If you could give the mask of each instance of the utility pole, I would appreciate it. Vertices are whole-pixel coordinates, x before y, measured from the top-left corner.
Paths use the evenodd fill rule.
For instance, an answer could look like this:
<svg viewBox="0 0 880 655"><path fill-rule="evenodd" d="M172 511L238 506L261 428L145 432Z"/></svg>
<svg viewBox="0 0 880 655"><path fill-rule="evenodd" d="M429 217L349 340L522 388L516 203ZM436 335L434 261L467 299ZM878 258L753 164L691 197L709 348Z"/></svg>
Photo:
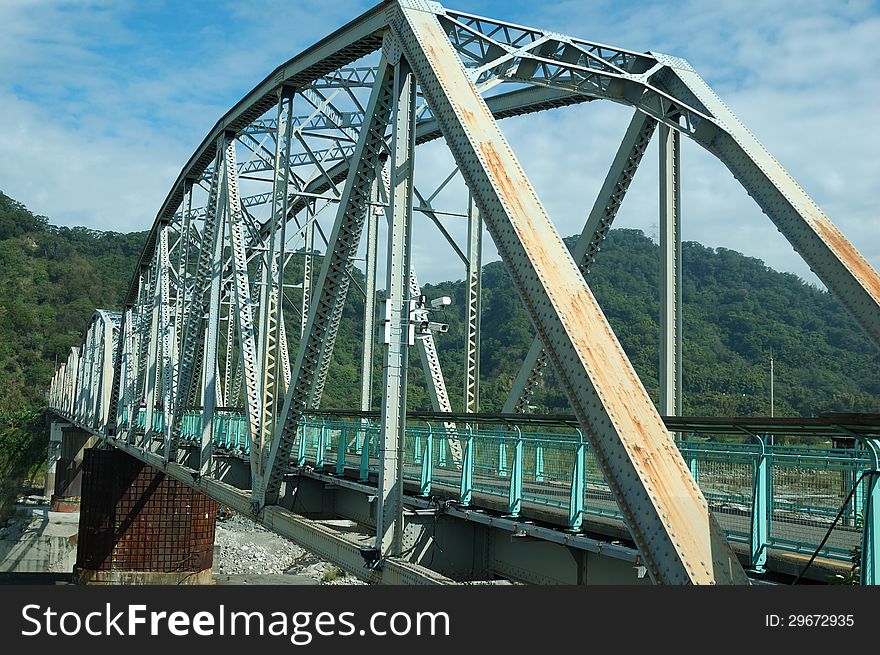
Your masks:
<svg viewBox="0 0 880 655"><path fill-rule="evenodd" d="M774 418L774 363L772 350L772 346L770 349L770 417ZM769 435L768 444L771 446L775 445L775 435Z"/></svg>

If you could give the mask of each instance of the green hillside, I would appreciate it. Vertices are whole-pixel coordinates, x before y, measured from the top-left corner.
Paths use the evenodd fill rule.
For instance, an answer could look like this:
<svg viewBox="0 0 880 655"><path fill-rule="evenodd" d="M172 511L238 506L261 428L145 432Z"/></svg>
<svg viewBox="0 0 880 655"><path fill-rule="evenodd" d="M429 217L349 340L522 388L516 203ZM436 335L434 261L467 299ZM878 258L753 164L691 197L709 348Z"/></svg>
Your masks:
<svg viewBox="0 0 880 655"><path fill-rule="evenodd" d="M757 260L726 249L712 249L690 242L683 245L684 285L684 411L691 414L746 415L769 414L769 348L776 359L776 415L809 416L826 410L873 411L880 409L880 355L835 299L793 275L773 271ZM64 361L71 346L80 344L87 321L96 307L119 308L147 233L124 234L54 226L0 192L0 413L39 407L57 361ZM651 395L657 397L659 247L637 230L615 230L608 237L588 281ZM496 262L484 266L481 410L498 412L532 338L532 327L503 264ZM363 297L352 284L324 399L323 407L353 407L357 404ZM461 409L463 396L465 283L458 281L424 286L429 298L449 294L455 301L438 319L450 323L449 332L438 337L438 346L454 408ZM567 403L549 371L534 399L535 410L566 411ZM410 407L430 409L417 355L412 352ZM296 353L296 312L292 305L287 310L292 353ZM295 257L287 273L291 282L298 280L301 261ZM379 392L381 364L377 355L375 381Z"/></svg>
<svg viewBox="0 0 880 655"><path fill-rule="evenodd" d="M43 395L54 371L56 361L65 361L70 347L81 343L88 320L96 307L119 307L147 233L125 234L51 226L45 217L35 216L19 203L0 193L0 360L0 412L41 404Z"/></svg>
<svg viewBox="0 0 880 655"><path fill-rule="evenodd" d="M791 274L774 271L758 260L731 250L707 248L695 242L683 243L683 387L683 413L694 415L769 415L769 354L772 347L775 363L775 413L779 416L812 416L824 411L877 411L880 407L880 354L835 298ZM658 401L659 319L659 247L638 230L612 230L587 280L653 400ZM498 262L485 265L482 330L482 411L499 411L533 336L530 322L504 265ZM463 356L465 287L463 282L426 285L427 296L450 295L456 302L445 314L451 330L437 339L454 403L462 398ZM565 411L568 403L548 372L543 386L532 400L536 411Z"/></svg>
<svg viewBox="0 0 880 655"><path fill-rule="evenodd" d="M0 193L0 517L24 479L34 479L46 458L47 429L43 414L45 392L58 362L66 360L70 347L81 343L88 320L96 307L119 305L145 238L145 233L124 234L51 226L45 217L34 215L19 203Z"/></svg>

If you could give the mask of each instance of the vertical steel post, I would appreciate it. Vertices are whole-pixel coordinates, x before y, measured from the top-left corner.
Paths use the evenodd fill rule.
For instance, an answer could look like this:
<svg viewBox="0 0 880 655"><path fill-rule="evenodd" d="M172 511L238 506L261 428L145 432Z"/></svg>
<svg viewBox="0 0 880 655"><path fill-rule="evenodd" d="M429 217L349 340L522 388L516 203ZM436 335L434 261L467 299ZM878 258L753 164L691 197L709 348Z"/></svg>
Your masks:
<svg viewBox="0 0 880 655"><path fill-rule="evenodd" d="M236 402L237 388L233 391L237 380L235 376L240 366L239 360L233 361L234 345L234 331L235 323L233 302L230 293L225 301L221 301L221 315L224 304L226 308L226 316L225 321L226 325L224 342L225 346L225 352L224 363L222 367L222 387L218 392L221 399L220 404L225 407L234 406ZM221 317L221 325L223 320Z"/></svg>
<svg viewBox="0 0 880 655"><path fill-rule="evenodd" d="M853 516L853 526L858 519L864 509L866 498L865 492L867 488L866 479L867 481L867 471L863 469L852 468L848 477L850 483L846 491L847 494L850 489L854 489L852 494L851 509Z"/></svg>
<svg viewBox="0 0 880 655"><path fill-rule="evenodd" d="M251 507L256 512L262 503L264 485L262 472L264 435L262 429L264 425L263 398L261 394L261 385L264 373L264 363L258 360L258 338L254 317L254 305L251 295L251 276L248 269L248 244L245 232L245 217L242 209L239 192L234 132L228 132L226 136L224 185L226 198L226 213L229 230L229 242L232 266L230 285L233 292L232 314L236 324L244 394L251 445L250 465L253 476ZM263 326L265 330L273 329L273 336L277 337L277 325ZM239 387L236 381L231 397L235 397Z"/></svg>
<svg viewBox="0 0 880 655"><path fill-rule="evenodd" d="M698 461L695 454L688 457L688 463L689 469L693 478L695 482L699 482L699 472Z"/></svg>
<svg viewBox="0 0 880 655"><path fill-rule="evenodd" d="M465 412L474 413L479 411L480 334L481 304L482 219L470 193L468 197L467 268L467 326L465 400Z"/></svg>
<svg viewBox="0 0 880 655"><path fill-rule="evenodd" d="M586 455L586 444L582 432L578 430L579 441L578 442L572 474L572 479L570 491L568 525L570 530L577 531L581 529L582 525L585 499L586 479L585 461Z"/></svg>
<svg viewBox="0 0 880 655"><path fill-rule="evenodd" d="M426 442L424 447L421 465L420 488L420 493L423 497L427 497L431 494L433 463L433 441L432 426L428 424L428 429L425 438Z"/></svg>
<svg viewBox="0 0 880 655"><path fill-rule="evenodd" d="M227 219L228 189L226 169L231 163L224 154L219 156L214 175L219 176L220 196L213 224L214 235L203 234L203 248L211 248L211 253L209 273L210 281L203 365L202 370L203 380L202 417L199 457L199 471L203 476L209 472L213 450L213 431L215 412L217 405L217 350L219 335L221 288L224 262L224 246L225 224ZM220 153L226 153L227 139L225 135L218 138L216 147Z"/></svg>
<svg viewBox="0 0 880 655"><path fill-rule="evenodd" d="M369 481L369 459L371 444L371 435L365 424L361 424L364 432L361 448L360 468L359 475L359 481L364 482Z"/></svg>
<svg viewBox="0 0 880 655"><path fill-rule="evenodd" d="M386 41L386 50L397 51L392 54L385 52L391 62L395 62L394 81L394 110L392 122L390 217L388 251L385 347L384 388L381 422L380 471L378 497L376 546L384 556L398 556L402 549L403 523L403 453L405 436L408 347L414 341L410 321L410 302L407 297L410 266L410 245L413 171L415 106L415 79L406 59L400 56L399 47L393 37Z"/></svg>
<svg viewBox="0 0 880 655"><path fill-rule="evenodd" d="M754 571L763 572L767 558L767 549L769 538L769 506L768 502L769 480L768 472L769 464L765 440L756 436L759 446L759 451L754 466L752 513L750 541L750 566Z"/></svg>
<svg viewBox="0 0 880 655"><path fill-rule="evenodd" d="M861 585L880 585L880 440L874 439L866 439L864 443L870 453L872 461L872 469L864 474L862 481L864 489L863 531L861 547L860 580Z"/></svg>
<svg viewBox="0 0 880 655"><path fill-rule="evenodd" d="M304 336L307 326L311 302L312 268L312 263L314 248L314 222L315 218L314 205L314 201L309 201L306 205L306 218L304 232L305 253L303 260L303 270L301 304L300 313L300 337Z"/></svg>
<svg viewBox="0 0 880 655"><path fill-rule="evenodd" d="M156 388L159 382L160 368L160 359L159 344L161 328L161 280L162 272L158 256L161 245L154 254L154 260L151 265L153 283L151 289L151 321L150 325L144 398L145 402L146 418L144 440L144 447L149 448L150 441L153 434L153 415L156 403ZM167 226L163 226L159 231L159 243L167 238Z"/></svg>
<svg viewBox="0 0 880 655"><path fill-rule="evenodd" d="M260 271L264 284L259 293L259 334L257 359L259 370L260 425L254 432L260 440L250 448L250 463L252 494L252 502L259 506L265 485L264 474L266 446L271 442L275 422L286 381L284 377L284 354L280 341L285 337L282 325L283 319L281 310L283 290L287 216L288 212L289 161L294 90L283 85L278 94L273 181L272 210L268 240L264 243L265 249L262 259Z"/></svg>
<svg viewBox="0 0 880 655"><path fill-rule="evenodd" d="M880 473L875 470L866 474L863 480L867 489L864 508L860 579L861 585L880 585Z"/></svg>
<svg viewBox="0 0 880 655"><path fill-rule="evenodd" d="M535 482L539 483L544 482L544 471L545 467L544 462L544 450L543 443L537 442L535 448Z"/></svg>
<svg viewBox="0 0 880 655"><path fill-rule="evenodd" d="M306 440L312 426L305 426L299 431L299 436L296 462L298 467L304 466L306 459Z"/></svg>
<svg viewBox="0 0 880 655"><path fill-rule="evenodd" d="M321 423L318 434L318 440L316 448L315 468L321 472L323 472L325 452L326 448L326 436L327 438L325 421L321 418Z"/></svg>
<svg viewBox="0 0 880 655"><path fill-rule="evenodd" d="M509 483L508 498L508 512L510 516L518 516L521 510L522 503L523 483L523 441L520 427L514 426L516 433L516 439Z"/></svg>
<svg viewBox="0 0 880 655"><path fill-rule="evenodd" d="M127 442L131 433L131 401L133 393L133 383L131 377L133 364L132 359L132 353L134 333L133 326L133 314L132 307L128 306L123 313L123 327L120 344L120 356L118 360L121 364L120 377L120 396L117 407L117 437L124 433Z"/></svg>
<svg viewBox="0 0 880 655"><path fill-rule="evenodd" d="M460 503L464 506L468 506L472 503L473 481L474 453L474 438L472 428L468 424L466 431L465 452L464 450L460 482ZM446 446L441 441L441 454Z"/></svg>
<svg viewBox="0 0 880 655"><path fill-rule="evenodd" d="M169 253L169 228L166 224L162 231L158 252L158 262L161 274L158 285L160 289L159 297L160 301L159 345L161 349L162 394L161 399L161 430L164 442L164 454L166 461L169 454L169 449L165 444L170 444L172 390L174 379L173 359L176 348L174 327L172 323L171 304L171 265Z"/></svg>
<svg viewBox="0 0 880 655"><path fill-rule="evenodd" d="M680 132L661 124L659 133L660 149L660 238L661 258L660 357L659 368L660 390L660 414L667 416L676 416L681 414L681 242L680 215Z"/></svg>
<svg viewBox="0 0 880 655"><path fill-rule="evenodd" d="M336 474L340 476L344 475L345 455L347 443L347 428L342 427L339 432L339 439L337 449Z"/></svg>
<svg viewBox="0 0 880 655"><path fill-rule="evenodd" d="M381 211L384 216L384 210L377 205L379 196L378 189L378 174L372 185L370 197L372 205L368 209L366 215L365 286L364 322L362 348L360 410L368 411L372 408L373 355L375 339L375 308L378 229L378 215Z"/></svg>
<svg viewBox="0 0 880 655"><path fill-rule="evenodd" d="M185 196L181 208L182 213L181 222L181 228L178 246L178 266L177 277L178 281L175 306L175 341L178 345L178 349L182 347L187 319L187 314L190 308L190 264L191 240L195 232L192 216L192 191L194 183L192 179L186 179L184 185ZM175 376L172 398L176 397L179 379ZM169 426L172 422L173 407L167 408Z"/></svg>

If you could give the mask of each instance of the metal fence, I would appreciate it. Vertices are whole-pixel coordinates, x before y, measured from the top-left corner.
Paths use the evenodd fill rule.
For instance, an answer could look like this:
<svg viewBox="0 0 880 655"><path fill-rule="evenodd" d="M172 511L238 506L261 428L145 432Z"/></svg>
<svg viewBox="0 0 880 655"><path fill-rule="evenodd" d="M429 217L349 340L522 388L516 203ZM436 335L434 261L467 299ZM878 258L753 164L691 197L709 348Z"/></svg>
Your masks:
<svg viewBox="0 0 880 655"><path fill-rule="evenodd" d="M877 453L866 447L839 448L769 445L759 436L753 436L748 443L707 441L693 435L676 443L728 539L749 545L752 568L763 569L769 548L821 556L847 562L862 544L865 531L877 525L877 501L869 502L869 496L878 494L876 481L864 473L878 470ZM403 464L403 479L416 483L425 497L438 490L457 497L464 504L473 504L476 496L499 499L512 517L521 514L523 507L546 508L566 516L566 527L577 531L597 517L623 519L591 447L579 430L525 431L514 425L484 427L413 421L407 426ZM362 482L380 470L380 425L365 419L344 420L304 416L293 447L293 463L300 466L307 464L342 475L355 473ZM217 411L213 426L213 444L216 451L245 457L249 451L249 431L245 414ZM202 430L201 412L193 411L183 415L181 437L185 443L199 443ZM161 431L165 417L158 411L153 414L153 430ZM143 408L136 419L137 428L145 429L146 420ZM463 452L460 462L453 457L453 452ZM870 548L880 550L871 538Z"/></svg>

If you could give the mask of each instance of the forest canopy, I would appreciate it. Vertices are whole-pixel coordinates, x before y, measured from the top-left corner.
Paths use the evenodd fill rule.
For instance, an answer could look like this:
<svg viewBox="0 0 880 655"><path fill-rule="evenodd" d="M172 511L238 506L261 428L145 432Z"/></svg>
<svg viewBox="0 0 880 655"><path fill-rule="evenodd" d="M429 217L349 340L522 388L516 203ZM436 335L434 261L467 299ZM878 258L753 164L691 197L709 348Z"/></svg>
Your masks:
<svg viewBox="0 0 880 655"><path fill-rule="evenodd" d="M779 416L812 416L824 411L878 411L880 407L880 355L836 299L794 275L774 271L758 260L727 249L683 243L683 411L692 415L769 415L769 357L771 348L775 359L775 413ZM55 226L0 192L0 412L39 409L57 362L65 361L71 346L79 345L94 308L120 309L147 232L123 233ZM612 230L587 280L649 393L657 401L659 344L659 247L639 230ZM495 262L484 265L481 373L481 411L499 411L535 331L503 263ZM353 284L337 342L322 408L352 408L358 403L363 297ZM424 285L427 297L452 296L453 304L435 317L449 324L449 332L438 336L438 348L454 409L461 410L463 404L465 283L461 280ZM567 411L568 403L549 370L533 400L534 411ZM414 409L431 408L417 354L411 354L409 406ZM287 277L297 280L302 258L293 258ZM373 370L377 393L381 384L380 354ZM299 320L291 305L287 321ZM291 336L291 353L296 353L296 336Z"/></svg>

